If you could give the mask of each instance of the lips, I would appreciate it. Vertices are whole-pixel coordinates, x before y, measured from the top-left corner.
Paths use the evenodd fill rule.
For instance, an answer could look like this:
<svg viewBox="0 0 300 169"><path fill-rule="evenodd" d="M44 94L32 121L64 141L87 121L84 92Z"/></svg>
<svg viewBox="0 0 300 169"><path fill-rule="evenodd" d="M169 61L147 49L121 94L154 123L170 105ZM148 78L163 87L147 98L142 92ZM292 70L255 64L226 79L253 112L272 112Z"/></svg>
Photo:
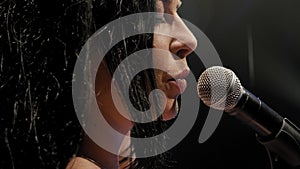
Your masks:
<svg viewBox="0 0 300 169"><path fill-rule="evenodd" d="M188 75L190 72L190 70L188 69L183 69L185 70L180 73L174 76L168 80L170 85L178 90L181 95L185 90L187 86L187 81L185 79Z"/></svg>

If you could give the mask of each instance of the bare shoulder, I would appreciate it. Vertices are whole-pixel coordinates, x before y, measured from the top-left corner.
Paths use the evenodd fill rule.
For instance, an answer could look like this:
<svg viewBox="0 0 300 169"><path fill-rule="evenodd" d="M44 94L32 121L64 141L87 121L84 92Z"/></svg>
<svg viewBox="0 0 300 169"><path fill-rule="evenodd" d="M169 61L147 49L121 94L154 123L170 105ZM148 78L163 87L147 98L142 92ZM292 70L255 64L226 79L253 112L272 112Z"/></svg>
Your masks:
<svg viewBox="0 0 300 169"><path fill-rule="evenodd" d="M101 169L100 167L88 160L84 158L80 157L75 157L71 159L66 168L67 169Z"/></svg>

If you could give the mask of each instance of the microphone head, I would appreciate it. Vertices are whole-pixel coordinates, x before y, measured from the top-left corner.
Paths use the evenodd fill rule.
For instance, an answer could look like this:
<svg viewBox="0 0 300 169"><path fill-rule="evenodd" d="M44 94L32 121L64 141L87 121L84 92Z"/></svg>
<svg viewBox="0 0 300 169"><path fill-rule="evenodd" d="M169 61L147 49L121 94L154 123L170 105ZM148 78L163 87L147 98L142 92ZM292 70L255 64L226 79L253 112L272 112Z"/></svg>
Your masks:
<svg viewBox="0 0 300 169"><path fill-rule="evenodd" d="M204 103L206 105L215 109L227 111L229 111L236 106L242 94L242 86L240 82L240 81L232 70L219 66L214 66L205 70L200 76L198 80L197 89L198 95L200 98Z"/></svg>

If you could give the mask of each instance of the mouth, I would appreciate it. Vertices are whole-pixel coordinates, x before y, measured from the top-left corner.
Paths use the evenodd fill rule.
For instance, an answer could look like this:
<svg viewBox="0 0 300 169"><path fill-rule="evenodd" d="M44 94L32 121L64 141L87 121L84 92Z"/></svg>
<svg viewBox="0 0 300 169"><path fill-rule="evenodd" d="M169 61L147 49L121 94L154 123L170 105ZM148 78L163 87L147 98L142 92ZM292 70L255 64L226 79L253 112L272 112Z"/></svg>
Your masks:
<svg viewBox="0 0 300 169"><path fill-rule="evenodd" d="M168 78L168 83L173 87L177 89L180 94L182 94L185 90L187 86L187 81L185 79L188 75L190 72L190 70L189 69L185 69L185 70L169 79Z"/></svg>

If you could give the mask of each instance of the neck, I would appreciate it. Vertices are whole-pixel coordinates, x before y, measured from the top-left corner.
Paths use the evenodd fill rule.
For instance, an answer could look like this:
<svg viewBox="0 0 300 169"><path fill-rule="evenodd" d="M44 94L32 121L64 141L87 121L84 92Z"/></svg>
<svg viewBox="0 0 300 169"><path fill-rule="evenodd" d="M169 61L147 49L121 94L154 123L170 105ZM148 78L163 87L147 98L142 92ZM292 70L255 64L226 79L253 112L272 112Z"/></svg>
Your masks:
<svg viewBox="0 0 300 169"><path fill-rule="evenodd" d="M86 135L84 135L83 141L79 153L83 156L87 157L93 160L101 166L98 167L113 169L118 169L119 167L119 154L115 154L108 151L103 148L95 143L93 140ZM124 151L131 151L129 150L128 150L128 146L130 146L130 140L128 139L123 139L121 142L121 144L115 145L121 154L126 154L128 153ZM127 131L126 135L130 136L130 131L131 130Z"/></svg>

